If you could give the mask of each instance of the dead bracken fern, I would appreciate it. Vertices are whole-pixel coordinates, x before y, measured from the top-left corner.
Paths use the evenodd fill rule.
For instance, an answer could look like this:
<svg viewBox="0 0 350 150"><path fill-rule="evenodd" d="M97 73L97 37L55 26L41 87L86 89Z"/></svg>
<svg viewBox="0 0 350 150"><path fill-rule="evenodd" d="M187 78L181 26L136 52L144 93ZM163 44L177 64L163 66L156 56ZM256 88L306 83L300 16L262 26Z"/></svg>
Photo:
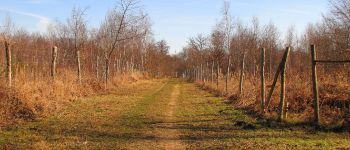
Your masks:
<svg viewBox="0 0 350 150"><path fill-rule="evenodd" d="M5 84L0 84L0 95L1 99L0 104L0 125L3 125L20 121L32 121L49 115L62 108L72 102L77 100L82 97L96 95L106 93L119 87L140 80L144 79L148 76L138 72L120 75L112 79L107 90L103 82L97 82L94 78L86 79L81 85L74 81L74 76L72 75L72 80L68 80L65 78L57 78L54 82L49 78L38 81L15 80L15 84L11 89L3 85ZM70 74L68 73L64 76L68 77Z"/></svg>
<svg viewBox="0 0 350 150"><path fill-rule="evenodd" d="M320 92L321 107L322 109L321 113L324 123L330 125L341 124L345 124L349 123L350 95L350 85L346 77L339 75L335 78L334 76L326 76L321 79ZM248 110L259 114L261 110L260 104L261 98L258 96L260 92L260 85L255 83L259 83L259 77L247 76L244 85L245 90L242 95L238 95L239 87L239 78L234 76L230 79L229 86L229 92L225 94L224 79L220 79L219 87L217 90L216 84L211 82L198 82L203 88L217 95L225 96L227 100L225 102L233 105L234 107ZM313 111L311 81L305 79L306 76L295 74L290 74L287 76L286 97L288 116L289 120L293 122L305 122L309 121L313 114ZM274 118L278 110L279 96L279 84L277 87L273 95L269 111L268 111ZM270 90L271 81L268 80L266 89Z"/></svg>

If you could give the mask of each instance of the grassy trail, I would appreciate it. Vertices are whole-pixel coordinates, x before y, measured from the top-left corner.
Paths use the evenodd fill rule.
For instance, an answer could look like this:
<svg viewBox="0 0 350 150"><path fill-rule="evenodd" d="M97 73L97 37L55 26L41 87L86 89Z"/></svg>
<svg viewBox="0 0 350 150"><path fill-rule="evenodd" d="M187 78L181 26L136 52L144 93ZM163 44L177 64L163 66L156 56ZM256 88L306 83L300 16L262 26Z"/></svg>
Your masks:
<svg viewBox="0 0 350 150"><path fill-rule="evenodd" d="M82 99L59 112L55 115L39 121L20 125L14 125L1 129L0 136L0 148L5 149L264 149L268 148L273 149L350 149L350 133L336 133L316 132L307 128L299 127L276 127L266 125L246 115L242 112L222 103L222 99L216 97L200 89L193 84L185 83L175 80L156 80L154 81L145 81L132 84L109 95L99 96Z"/></svg>

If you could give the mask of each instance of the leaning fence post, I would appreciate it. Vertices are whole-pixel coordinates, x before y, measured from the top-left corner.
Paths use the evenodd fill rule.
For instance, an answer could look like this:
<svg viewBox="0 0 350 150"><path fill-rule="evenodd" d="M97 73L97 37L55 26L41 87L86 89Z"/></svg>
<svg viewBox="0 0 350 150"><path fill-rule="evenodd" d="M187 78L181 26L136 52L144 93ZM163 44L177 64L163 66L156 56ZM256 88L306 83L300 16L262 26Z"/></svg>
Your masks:
<svg viewBox="0 0 350 150"><path fill-rule="evenodd" d="M265 48L263 48L262 51L261 60L262 58L261 63L261 109L263 112L265 105Z"/></svg>
<svg viewBox="0 0 350 150"><path fill-rule="evenodd" d="M7 65L6 69L6 73L7 77L8 85L10 88L12 85L12 66L11 53L10 44L6 41L5 42L6 61L6 65Z"/></svg>
<svg viewBox="0 0 350 150"><path fill-rule="evenodd" d="M283 60L288 54L289 56L289 51L285 51L281 61L277 69L276 73L274 77L273 83L269 92L268 96L266 100L265 106L265 110L267 110L269 107L273 93L275 89L279 75L281 74L281 71L283 67L283 64L284 60Z"/></svg>
<svg viewBox="0 0 350 150"><path fill-rule="evenodd" d="M56 72L57 58L57 48L55 45L52 49L52 62L51 66L52 64L51 69L51 76L54 80L55 78Z"/></svg>
<svg viewBox="0 0 350 150"><path fill-rule="evenodd" d="M283 62L281 73L281 90L280 97L279 112L279 116L278 120L281 121L285 119L286 118L285 95L285 75L288 59L288 58L290 51L290 47L287 47L286 51L286 55L284 57L282 62Z"/></svg>
<svg viewBox="0 0 350 150"><path fill-rule="evenodd" d="M319 105L319 100L318 89L317 76L316 59L316 50L315 45L311 45L311 49L312 63L312 73L313 89L313 95L314 101L313 99L314 111L314 120L316 125L319 125L320 123Z"/></svg>

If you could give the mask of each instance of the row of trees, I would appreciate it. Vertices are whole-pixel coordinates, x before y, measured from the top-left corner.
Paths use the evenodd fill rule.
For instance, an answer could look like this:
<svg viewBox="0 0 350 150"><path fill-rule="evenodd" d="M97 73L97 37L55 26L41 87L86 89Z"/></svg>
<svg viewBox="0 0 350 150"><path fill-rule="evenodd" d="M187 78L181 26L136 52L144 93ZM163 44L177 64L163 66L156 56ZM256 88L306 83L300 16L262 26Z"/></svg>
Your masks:
<svg viewBox="0 0 350 150"><path fill-rule="evenodd" d="M243 88L244 77L248 76L256 82L261 76L262 69L261 65L265 65L266 72L262 76L267 76L269 83L275 73L282 57L286 47L290 47L289 60L286 65L287 74L291 76L297 77L308 83L311 79L311 68L310 45L313 44L317 46L318 59L329 60L350 60L350 2L346 0L330 0L330 12L325 15L323 21L315 24L309 24L302 36L298 36L293 26L289 28L284 38L280 38L281 34L278 28L273 22L263 25L260 24L258 18L253 18L250 24L245 24L238 18L232 17L229 11L229 3L225 1L222 13L222 18L214 28L210 35L199 35L188 40L188 44L184 49L183 53L179 55L183 65L181 70L185 78L202 81L210 81L219 87L219 78L223 77L225 84L225 93L228 93L228 81L233 76L240 78L239 89L238 94L242 94ZM329 75L336 76L338 75L347 76L347 81L350 81L350 64L323 64L318 67L322 75ZM262 49L265 48L265 64L262 63ZM264 96L262 96L262 101L264 101Z"/></svg>
<svg viewBox="0 0 350 150"><path fill-rule="evenodd" d="M89 29L86 18L87 9L73 8L70 17L65 21L57 21L49 26L48 32L44 34L36 33L30 33L23 29L16 29L10 18L7 18L2 27L2 40L8 47L11 52L12 59L10 63L13 66L7 67L3 63L1 68L8 68L3 71L11 74L11 68L14 74L7 77L15 77L23 72L24 78L41 79L50 76L50 68L57 66L51 73L53 77L60 72L69 71L75 71L77 80L80 84L89 77L94 76L98 79L103 78L106 84L111 77L121 73L127 73L135 71L146 72L154 76L168 76L174 74L175 70L166 66L176 65L176 59L171 57L168 52L169 48L165 41L154 41L149 18L138 5L138 1L134 0L120 0L115 8L108 11L106 17L98 28ZM1 62L7 62L4 51L0 51ZM50 51L56 46L56 50Z"/></svg>
<svg viewBox="0 0 350 150"><path fill-rule="evenodd" d="M279 62L281 56L285 47L291 47L291 55L288 67L291 72L299 74L305 74L309 73L310 62L309 47L311 43L317 45L318 51L318 56L322 59L331 59L342 60L350 58L350 2L343 0L330 0L331 9L329 13L325 15L322 22L308 25L304 34L298 36L293 26L289 28L284 38L280 38L281 34L278 28L273 22L263 25L260 24L258 18L253 18L250 24L246 25L238 18L232 17L229 12L229 3L225 2L223 9L223 16L210 35L205 36L199 35L188 40L188 44L181 55L183 61L186 65L186 69L200 68L201 66L208 70L215 68L215 70L219 69L224 75L240 71L243 55L246 59L246 72L254 76L258 75L259 71L259 67L261 60L261 49L266 48L266 70L268 75L273 74ZM345 67L344 70L348 70L349 66L343 65L332 64L326 65L321 69L327 69L330 71L338 71L337 67Z"/></svg>

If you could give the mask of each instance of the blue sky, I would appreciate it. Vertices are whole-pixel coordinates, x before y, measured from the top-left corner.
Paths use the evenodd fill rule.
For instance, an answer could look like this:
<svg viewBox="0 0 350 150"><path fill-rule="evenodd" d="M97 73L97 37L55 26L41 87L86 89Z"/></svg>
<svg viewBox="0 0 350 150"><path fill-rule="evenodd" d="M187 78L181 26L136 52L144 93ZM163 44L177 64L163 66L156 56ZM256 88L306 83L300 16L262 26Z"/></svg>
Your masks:
<svg viewBox="0 0 350 150"><path fill-rule="evenodd" d="M142 0L141 4L144 9L149 15L151 19L156 40L165 39L171 47L171 53L179 52L186 43L188 38L200 34L206 34L210 33L214 26L221 17L221 9L223 4L223 0ZM113 8L117 2L116 0L0 0L0 20L4 19L6 15L10 15L15 23L17 27L25 28L29 31L38 31L45 32L47 24L55 20L63 20L68 17L73 7L76 6L83 8L87 8L87 18L88 22L91 27L97 27L103 19L107 11ZM246 23L250 22L252 17L257 17L262 25L271 21L277 25L282 34L293 24L298 32L302 32L308 23L313 23L322 20L322 13L326 13L328 8L328 0L230 0L231 6L231 14Z"/></svg>

